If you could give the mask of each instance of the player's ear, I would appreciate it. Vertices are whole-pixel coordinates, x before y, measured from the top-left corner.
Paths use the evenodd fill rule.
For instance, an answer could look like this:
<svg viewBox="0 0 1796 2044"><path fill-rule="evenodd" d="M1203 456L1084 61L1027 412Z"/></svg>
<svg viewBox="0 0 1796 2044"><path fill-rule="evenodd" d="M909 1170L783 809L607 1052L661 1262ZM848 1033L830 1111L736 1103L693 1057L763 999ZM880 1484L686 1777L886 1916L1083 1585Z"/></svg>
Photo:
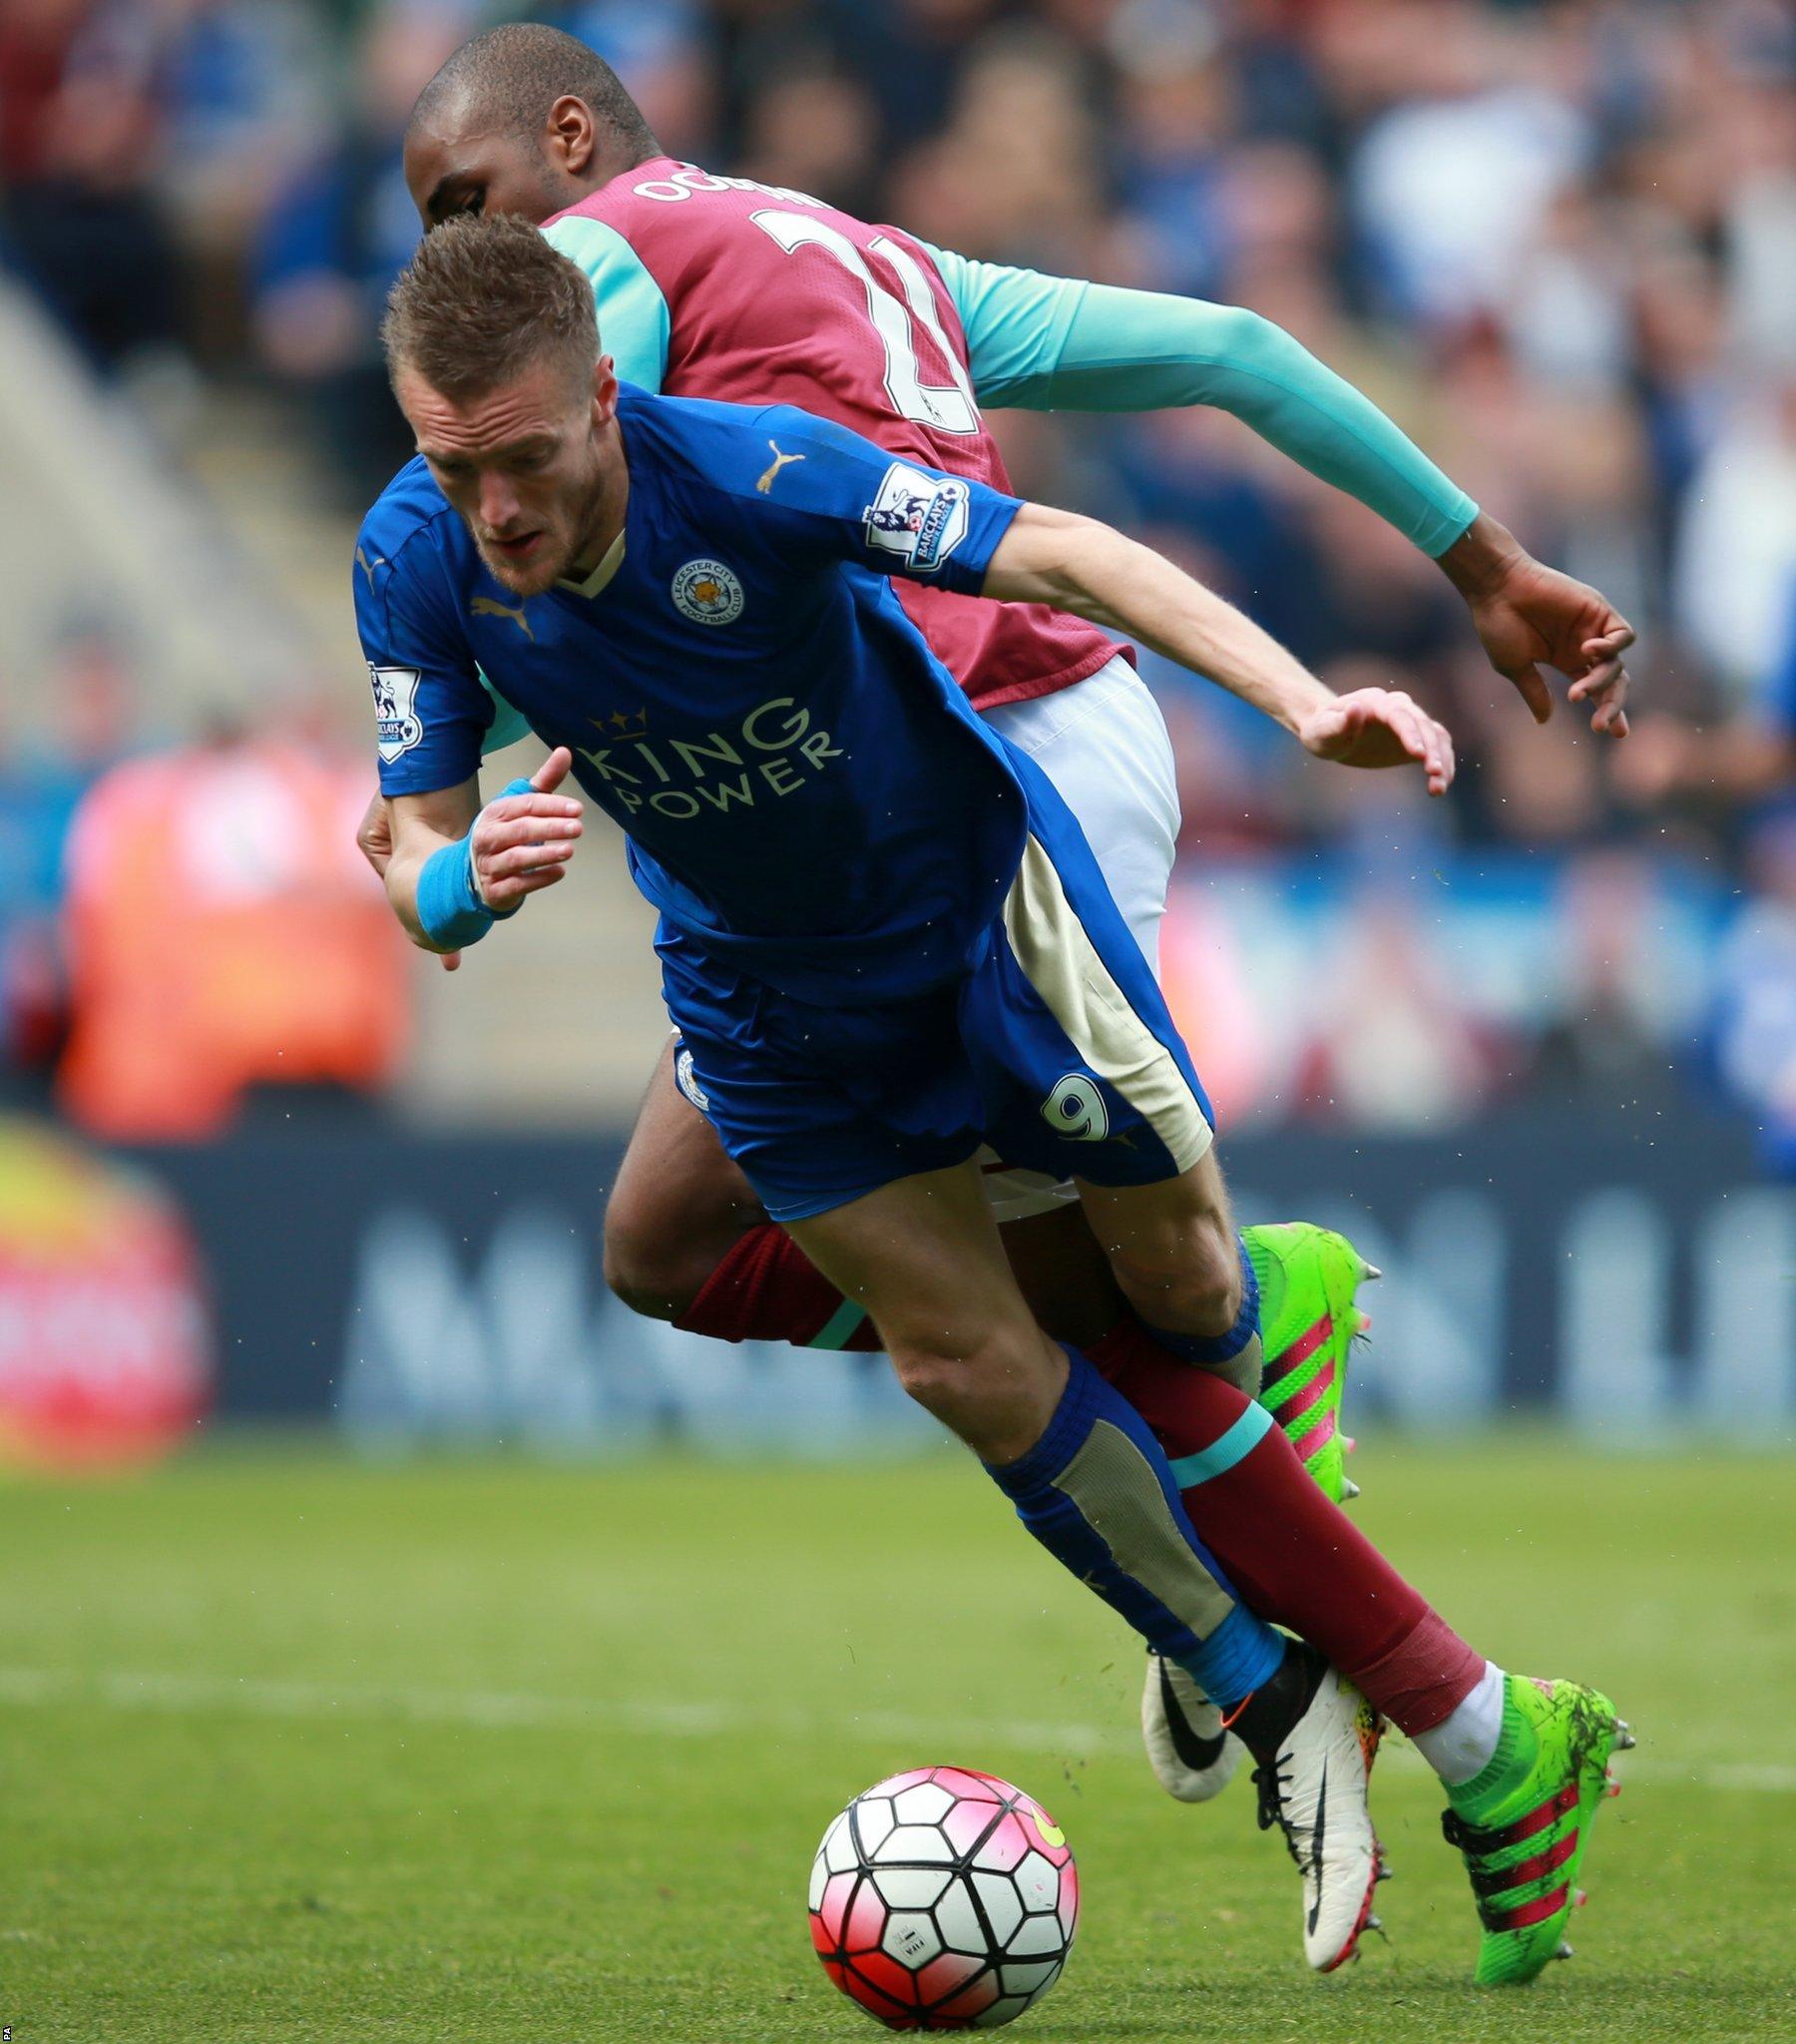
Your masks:
<svg viewBox="0 0 1796 2044"><path fill-rule="evenodd" d="M616 373L615 360L609 353L602 353L594 367L593 396L594 422L596 426L603 427L609 424L617 411L619 396L619 379Z"/></svg>
<svg viewBox="0 0 1796 2044"><path fill-rule="evenodd" d="M549 113L545 138L545 147L550 163L572 178L582 178L591 170L597 145L597 135L592 113L582 100L572 95L564 95L553 103Z"/></svg>

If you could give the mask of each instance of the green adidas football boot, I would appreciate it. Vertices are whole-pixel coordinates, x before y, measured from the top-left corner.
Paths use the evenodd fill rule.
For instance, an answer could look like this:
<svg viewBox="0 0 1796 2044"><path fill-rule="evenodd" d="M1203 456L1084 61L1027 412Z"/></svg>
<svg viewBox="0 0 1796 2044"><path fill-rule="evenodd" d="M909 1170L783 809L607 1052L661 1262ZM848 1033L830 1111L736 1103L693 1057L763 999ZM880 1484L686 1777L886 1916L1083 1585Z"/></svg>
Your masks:
<svg viewBox="0 0 1796 2044"><path fill-rule="evenodd" d="M1465 1857L1483 1930L1475 1977L1480 1985L1521 1984L1534 1980L1552 1960L1573 1955L1564 1936L1571 1912L1584 1900L1579 1878L1595 1808L1606 1793L1619 1793L1606 1769L1612 1755L1635 1745L1632 1733L1600 1692L1566 1680L1542 1681L1507 1676L1503 1726L1496 1755L1479 1777L1448 1791L1452 1806L1443 1815L1444 1835Z"/></svg>
<svg viewBox="0 0 1796 2044"><path fill-rule="evenodd" d="M1359 1494L1345 1474L1343 1457L1352 1444L1341 1428L1340 1413L1350 1343L1368 1331L1371 1318L1356 1305L1359 1285L1380 1276L1342 1235L1305 1222L1247 1228L1241 1235L1259 1286L1263 1376L1259 1399L1290 1439L1309 1473L1333 1503Z"/></svg>

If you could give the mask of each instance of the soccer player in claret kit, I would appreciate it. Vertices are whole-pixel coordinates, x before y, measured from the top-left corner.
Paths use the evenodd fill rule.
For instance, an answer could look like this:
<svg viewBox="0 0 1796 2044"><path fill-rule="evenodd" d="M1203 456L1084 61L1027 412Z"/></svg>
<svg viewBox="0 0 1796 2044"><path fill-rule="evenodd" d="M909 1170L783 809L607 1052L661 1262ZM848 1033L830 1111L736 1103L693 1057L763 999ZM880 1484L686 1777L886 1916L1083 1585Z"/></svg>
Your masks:
<svg viewBox="0 0 1796 2044"><path fill-rule="evenodd" d="M1058 279L964 258L795 193L713 175L666 157L616 75L584 44L544 25L509 24L474 39L454 55L418 100L405 143L406 179L427 226L467 211L531 218L591 279L620 376L645 389L737 402L790 402L849 426L899 455L1008 488L979 405L1134 410L1201 403L1224 406L1313 473L1358 497L1433 556L1465 596L1489 656L1544 721L1552 704L1537 661L1563 667L1599 730L1625 731L1623 653L1633 634L1597 593L1534 561L1368 402L1271 323L1241 309ZM1162 719L1122 648L1089 623L1041 605L996 605L906 583L899 599L979 710L1037 761L1072 806L1150 965L1179 825L1173 767ZM650 1093L606 1216L607 1278L635 1308L716 1337L872 1346L868 1320L763 1217L696 1107L677 1093L672 1045ZM1257 1300L1256 1336L1229 1364L1234 1380L1263 1397L1331 1498L1346 1493L1339 1408L1363 1263L1340 1238L1304 1225L1237 1232L1219 1196L1187 1281L1208 1292L1207 1324L1220 1339ZM1013 1170L989 1184L1018 1278L1045 1325L1074 1338L1104 1330L1119 1304L1104 1256L1065 1191ZM1216 1720L1166 1668L1149 1667L1143 1714L1157 1773L1177 1793L1197 1797L1221 1778L1178 1759L1213 1738ZM522 729L503 708L488 742L495 751ZM377 802L365 843L382 856L386 821Z"/></svg>
<svg viewBox="0 0 1796 2044"><path fill-rule="evenodd" d="M977 414L978 402L1131 410L1200 403L1223 406L1297 462L1365 503L1433 556L1462 593L1490 659L1544 720L1552 703L1535 661L1562 666L1599 729L1622 733L1628 627L1596 593L1533 561L1366 400L1272 324L1242 309L1041 276L954 256L893 229L873 228L802 194L711 175L666 157L614 73L583 44L543 25L509 24L465 44L421 96L406 137L406 177L427 226L464 211L510 212L535 221L590 277L626 376L644 387L744 402L782 395L904 454L1005 486L1002 464ZM1111 889L1151 965L1179 821L1170 750L1159 713L1122 653L1078 619L906 585L900 596L976 706L1044 768L1079 817ZM682 1064L671 1045L649 1094L605 1217L607 1280L635 1308L723 1339L779 1338L822 1348L874 1346L877 1337L860 1302L843 1297L764 1214L694 1103L675 1089ZM1219 1338L1214 1368L1263 1400L1329 1498L1348 1496L1339 1409L1364 1263L1340 1236L1303 1224L1235 1230L1218 1177L1213 1209L1184 1281L1208 1291L1203 1323ZM1042 1324L1069 1339L1092 1339L1115 1323L1122 1299L1071 1189L991 1163L986 1182L1014 1270ZM1155 1777L1181 1800L1205 1800L1228 1783L1239 1748L1178 1666L1149 1653L1140 1715ZM1489 1756L1502 1727L1495 1701L1452 1691L1469 1677L1450 1660L1405 1689L1404 1730L1427 1733L1486 1704L1470 1757ZM1190 1407L1202 1389L1155 1351L1142 1355L1133 1393L1170 1449L1202 1430ZM1411 1610L1385 1606L1386 1629L1358 1643L1368 1669L1427 1656ZM378 865L388 841L384 803L373 802L362 842ZM501 705L488 749L518 736L516 714ZM1193 1514L1217 1508L1187 1485Z"/></svg>
<svg viewBox="0 0 1796 2044"><path fill-rule="evenodd" d="M1598 594L1532 560L1368 402L1273 325L1241 309L1046 277L962 258L791 192L719 177L667 158L613 72L583 44L543 25L511 24L473 39L422 94L407 134L406 177L427 226L462 212L511 212L532 220L590 276L622 375L644 388L742 402L789 400L849 426L895 452L1006 487L978 403L1132 410L1201 403L1225 406L1296 461L1365 502L1432 555L1464 594L1489 656L1544 720L1552 705L1537 659L1564 666L1598 730L1625 731L1623 651L1633 635ZM1122 649L1088 624L1041 606L996 606L908 584L900 598L973 703L1042 766L1072 806L1150 965L1179 821L1170 751L1158 712ZM607 1278L635 1308L723 1339L776 1338L825 1348L874 1344L869 1322L762 1214L699 1112L676 1091L677 1053L669 1047L606 1214ZM1301 1224L1236 1232L1220 1196L1188 1282L1207 1288L1211 1329L1222 1337L1257 1300L1257 1335L1223 1367L1266 1402L1330 1497L1347 1495L1339 1408L1363 1263L1339 1237ZM1104 1329L1119 1305L1107 1264L1068 1189L997 1169L987 1179L1015 1271L1043 1324L1074 1339ZM1142 1720L1156 1771L1173 1793L1196 1800L1225 1782L1233 1747L1217 1744L1216 1714L1167 1667L1149 1661ZM362 841L378 864L386 847L385 805L375 800ZM488 749L519 735L515 714L502 706ZM1225 1759L1194 1767L1188 1756L1213 1748Z"/></svg>
<svg viewBox="0 0 1796 2044"><path fill-rule="evenodd" d="M467 944L560 876L582 830L568 773L629 833L632 874L660 911L665 990L689 1063L689 1086L768 1213L875 1322L906 1388L975 1449L1032 1534L1230 1715L1304 1873L1306 1954L1323 1970L1349 1955L1368 1916L1379 1858L1364 1795L1382 1708L1402 1717L1420 1686L1459 1697L1417 1740L1449 1783L1449 1831L1471 1858L1484 1926L1481 1978L1531 1978L1558 1949L1609 1754L1628 1737L1596 1691L1507 1679L1449 1630L1324 1500L1265 1411L1214 1371L1254 1330L1204 1331L1205 1295L1180 1283L1217 1199L1209 1110L1142 957L1069 808L1031 759L979 719L894 598L889 577L1102 615L1265 709L1320 757L1367 767L1418 762L1437 793L1453 772L1448 738L1405 697L1371 689L1337 700L1237 612L1121 534L910 460L785 405L746 409L622 391L599 344L588 281L521 221L456 221L428 240L395 289L384 333L396 390L422 449L363 524L356 575L358 619L382 709L381 779L394 807L388 892L414 937L439 951ZM1048 1339L1012 1278L972 1159L986 1137L1018 1163L1079 1185L1132 1313L1083 1346ZM1255 1561L1304 1528L1305 1566L1242 1586L1312 1643L1287 1642L1244 1605L1180 1501L1181 1481L1257 1532ZM494 711L481 674L554 750L539 775L481 807L477 769ZM1140 1356L1171 1351L1201 1390L1162 1431L1191 1430L1176 1469L1141 1413ZM1370 1703L1324 1661L1337 1637L1355 1654L1396 1608L1429 1651L1386 1656Z"/></svg>

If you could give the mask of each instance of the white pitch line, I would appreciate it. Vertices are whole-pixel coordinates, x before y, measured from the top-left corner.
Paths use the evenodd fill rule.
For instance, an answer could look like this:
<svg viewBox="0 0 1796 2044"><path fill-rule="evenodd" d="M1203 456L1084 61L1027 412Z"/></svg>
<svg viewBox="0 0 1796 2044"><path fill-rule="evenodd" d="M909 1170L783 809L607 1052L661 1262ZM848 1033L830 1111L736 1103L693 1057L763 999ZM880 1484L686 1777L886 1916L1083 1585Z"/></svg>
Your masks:
<svg viewBox="0 0 1796 2044"><path fill-rule="evenodd" d="M83 1672L0 1667L0 1703L32 1707L79 1701L119 1710L159 1712L215 1709L281 1718L400 1718L489 1729L589 1729L606 1726L656 1736L707 1738L761 1730L806 1740L847 1728L862 1737L884 1739L932 1738L949 1744L998 1741L1032 1750L1081 1754L1107 1747L1123 1750L1124 1737L1075 1723L931 1719L914 1714L883 1712L848 1713L836 1720L798 1711L759 1710L731 1703L697 1703L639 1698L583 1700L519 1693L334 1685L298 1680L211 1677L132 1671Z"/></svg>
<svg viewBox="0 0 1796 2044"><path fill-rule="evenodd" d="M709 1738L761 1731L803 1740L847 1732L870 1739L913 1742L939 1748L1012 1747L1066 1757L1133 1750L1135 1739L1127 1731L1075 1722L954 1720L899 1712L850 1713L840 1719L714 1703L635 1698L590 1701L525 1693L334 1685L300 1680L211 1677L140 1671L82 1671L0 1667L0 1704L37 1709L75 1703L131 1712L221 1711L285 1719L399 1719L489 1730L590 1729L608 1726L633 1733L677 1738ZM1759 1761L1693 1762L1636 1750L1619 1763L1625 1780L1642 1774L1666 1782L1725 1791L1796 1792L1796 1766ZM1386 1747L1389 1760L1414 1771L1425 1766L1407 1742Z"/></svg>

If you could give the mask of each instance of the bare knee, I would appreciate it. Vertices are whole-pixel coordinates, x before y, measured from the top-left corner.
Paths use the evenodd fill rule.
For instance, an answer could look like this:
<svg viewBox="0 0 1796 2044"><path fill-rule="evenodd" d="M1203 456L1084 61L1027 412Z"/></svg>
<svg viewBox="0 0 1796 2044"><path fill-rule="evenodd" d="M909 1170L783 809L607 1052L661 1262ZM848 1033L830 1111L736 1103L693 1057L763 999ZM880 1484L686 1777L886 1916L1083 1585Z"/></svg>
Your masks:
<svg viewBox="0 0 1796 2044"><path fill-rule="evenodd" d="M973 1396L979 1370L978 1357L970 1355L953 1355L933 1350L892 1346L891 1360L901 1386L908 1396L951 1426Z"/></svg>
<svg viewBox="0 0 1796 2044"><path fill-rule="evenodd" d="M665 1199L638 1201L621 1185L606 1210L603 1238L603 1275L609 1289L633 1311L644 1316L671 1321L685 1318L696 1297L741 1234L744 1221L732 1207L709 1211L698 1205L688 1208Z"/></svg>
<svg viewBox="0 0 1796 2044"><path fill-rule="evenodd" d="M648 1320L681 1320L718 1262L704 1262L679 1240L647 1232L617 1220L609 1209L605 1218L605 1283L618 1298Z"/></svg>
<svg viewBox="0 0 1796 2044"><path fill-rule="evenodd" d="M1242 1305L1243 1280L1236 1238L1222 1217L1204 1217L1158 1239L1135 1243L1113 1253L1113 1272L1136 1312L1150 1324L1197 1335L1220 1335L1232 1327Z"/></svg>
<svg viewBox="0 0 1796 2044"><path fill-rule="evenodd" d="M1039 1439L1057 1403L1066 1365L1060 1351L1031 1326L993 1330L963 1344L916 1339L887 1341L893 1364L903 1390L990 1462L1015 1460Z"/></svg>

